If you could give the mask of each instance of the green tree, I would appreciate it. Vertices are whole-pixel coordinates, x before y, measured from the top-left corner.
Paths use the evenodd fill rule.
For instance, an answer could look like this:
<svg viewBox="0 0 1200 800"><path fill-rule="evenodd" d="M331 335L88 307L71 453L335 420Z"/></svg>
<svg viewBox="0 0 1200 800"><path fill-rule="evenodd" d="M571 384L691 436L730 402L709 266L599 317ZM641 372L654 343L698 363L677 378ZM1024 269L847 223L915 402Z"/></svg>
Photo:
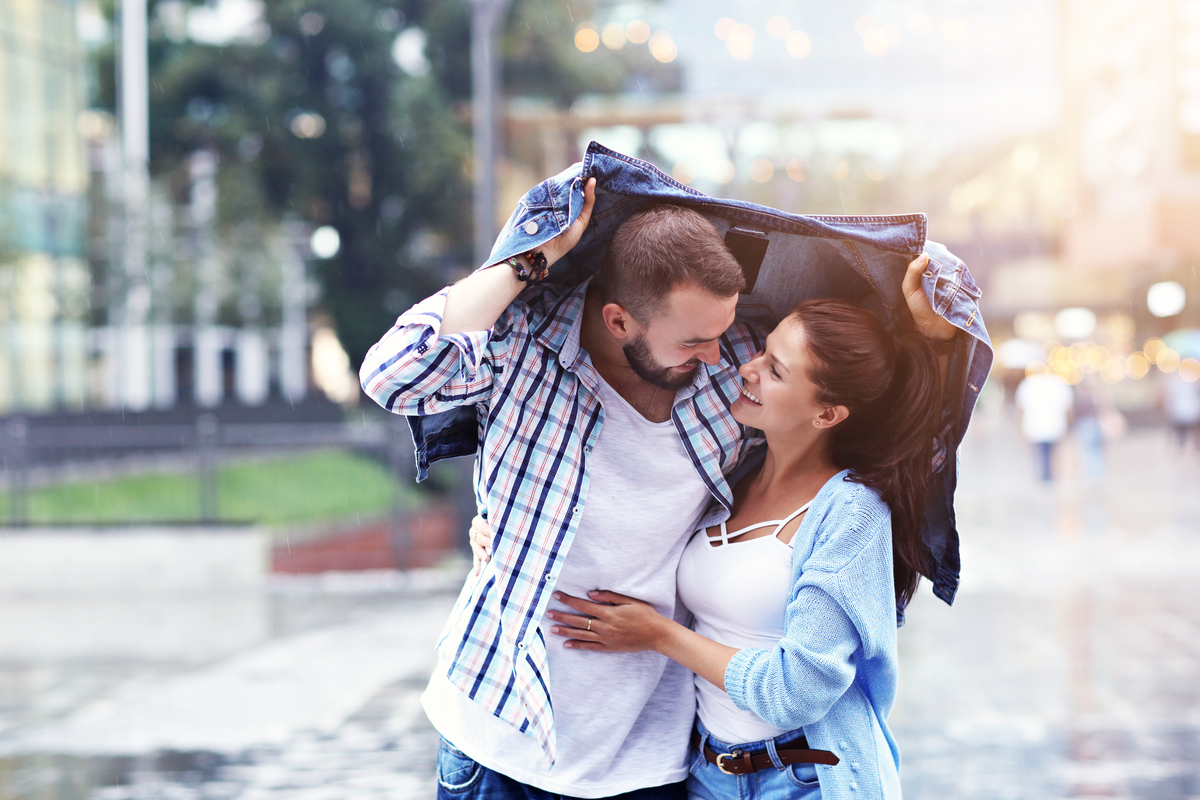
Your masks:
<svg viewBox="0 0 1200 800"><path fill-rule="evenodd" d="M152 0L150 58L152 175L170 182L181 202L186 199L188 155L204 147L218 152L219 222L226 236L249 223L271 226L290 216L337 228L342 242L338 255L317 264L324 306L355 365L399 312L470 265L470 26L464 0L266 0L264 37L215 46L188 37L185 22L189 7L180 0ZM595 54L587 60L573 47L574 20L588 18L591 3L554 0L518 0L510 11L502 48L508 91L543 96L566 108L582 93L618 90L632 73L619 54ZM95 105L113 108L112 49L95 54ZM398 67L392 50L401 32L424 48L408 72Z"/></svg>

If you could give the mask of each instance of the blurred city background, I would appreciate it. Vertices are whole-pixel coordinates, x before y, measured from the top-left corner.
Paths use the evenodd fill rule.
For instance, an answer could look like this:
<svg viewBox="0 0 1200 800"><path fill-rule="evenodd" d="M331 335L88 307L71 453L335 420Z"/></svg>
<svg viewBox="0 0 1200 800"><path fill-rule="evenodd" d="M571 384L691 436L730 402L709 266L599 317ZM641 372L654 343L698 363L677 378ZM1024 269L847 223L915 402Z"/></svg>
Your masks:
<svg viewBox="0 0 1200 800"><path fill-rule="evenodd" d="M930 234L969 264L998 357L962 454L963 591L952 609L921 593L901 634L902 692L894 718L909 796L1200 798L1200 148L1200 0L871 0L828 4L746 0L0 0L0 520L0 798L411 798L431 796L436 739L416 701L432 663L432 643L464 574L469 465L444 462L418 487L407 426L360 397L356 367L401 310L477 266L516 201L530 186L576 162L590 140L648 160L697 190L807 214L928 213Z"/></svg>

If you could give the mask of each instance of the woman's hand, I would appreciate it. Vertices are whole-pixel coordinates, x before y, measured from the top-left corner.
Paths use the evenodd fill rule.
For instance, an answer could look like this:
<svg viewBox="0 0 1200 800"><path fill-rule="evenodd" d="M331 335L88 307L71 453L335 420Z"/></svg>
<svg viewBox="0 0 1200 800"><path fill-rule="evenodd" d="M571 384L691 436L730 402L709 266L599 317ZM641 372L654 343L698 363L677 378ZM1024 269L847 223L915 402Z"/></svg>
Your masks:
<svg viewBox="0 0 1200 800"><path fill-rule="evenodd" d="M929 262L929 256L923 253L910 263L902 282L902 291L919 333L936 341L948 341L954 337L958 330L955 326L935 312L923 287L921 279L924 271Z"/></svg>
<svg viewBox="0 0 1200 800"><path fill-rule="evenodd" d="M589 178L584 188L584 201L580 214L568 229L551 240L538 248L545 256L549 265L558 261L577 244L590 221L595 200L595 194L596 178Z"/></svg>
<svg viewBox="0 0 1200 800"><path fill-rule="evenodd" d="M554 598L580 613L574 614L557 611L548 611L547 616L558 624L551 627L551 633L568 638L564 646L575 649L612 652L634 652L659 649L671 627L678 624L662 616L650 605L642 601L608 591L589 591L590 601L574 597L561 592L554 592Z"/></svg>
<svg viewBox="0 0 1200 800"><path fill-rule="evenodd" d="M483 565L490 561L490 552L492 537L490 526L485 519L478 515L471 521L469 540L473 558L473 575L479 575Z"/></svg>

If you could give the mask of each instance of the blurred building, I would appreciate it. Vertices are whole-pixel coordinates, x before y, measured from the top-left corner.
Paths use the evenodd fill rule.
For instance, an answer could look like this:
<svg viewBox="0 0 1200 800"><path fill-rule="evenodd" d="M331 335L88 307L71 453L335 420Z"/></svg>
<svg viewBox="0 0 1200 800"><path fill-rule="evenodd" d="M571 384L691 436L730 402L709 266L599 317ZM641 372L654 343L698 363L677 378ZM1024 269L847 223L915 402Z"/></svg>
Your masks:
<svg viewBox="0 0 1200 800"><path fill-rule="evenodd" d="M190 185L184 193L162 182L152 185L145 219L147 248L145 274L130 277L126 268L125 170L117 127L111 115L85 108L87 48L111 45L110 26L94 3L57 0L0 0L0 155L0 414L115 408L135 411L189 404L210 408L227 402L256 407L274 398L294 403L306 397L311 382L343 403L357 399L357 387L332 327L308 319L318 292L306 275L310 231L298 224L264 230L248 226L222 238L215 233L217 191L215 155L199 149L189 161ZM141 309L131 323L130 307Z"/></svg>
<svg viewBox="0 0 1200 800"><path fill-rule="evenodd" d="M87 166L82 143L74 128L83 100L83 54L76 37L74 4L57 0L0 0L0 32L6 42L0 52L0 335L0 408L48 408L58 405L81 405L86 394L86 325L89 282L83 235L86 208Z"/></svg>
<svg viewBox="0 0 1200 800"><path fill-rule="evenodd" d="M1059 93L1054 77L1057 46L1056 10L1051 0L992 0L969 4L941 2L798 5L780 0L733 4L710 0L671 0L661 3L631 2L597 4L593 18L578 21L574 41L584 53L620 51L629 74L623 93L603 98L585 97L565 112L518 97L509 103L507 130L511 160L505 199L515 200L529 184L572 163L589 138L652 161L699 190L812 213L874 213L912 209L912 192L888 183L924 178L938 162L956 152L1012 138L1043 133L1057 122Z"/></svg>
<svg viewBox="0 0 1200 800"><path fill-rule="evenodd" d="M1200 3L1195 0L1147 0L1138 3L1086 0L1064 1L1063 81L1065 104L1065 139L1075 204L1063 238L1063 259L1067 270L1085 274L1092 280L1123 284L1132 300L1132 313L1147 323L1146 288L1154 282L1174 279L1190 289L1191 308L1164 326L1200 321L1196 306L1200 290L1194 266L1200 255L1200 88Z"/></svg>

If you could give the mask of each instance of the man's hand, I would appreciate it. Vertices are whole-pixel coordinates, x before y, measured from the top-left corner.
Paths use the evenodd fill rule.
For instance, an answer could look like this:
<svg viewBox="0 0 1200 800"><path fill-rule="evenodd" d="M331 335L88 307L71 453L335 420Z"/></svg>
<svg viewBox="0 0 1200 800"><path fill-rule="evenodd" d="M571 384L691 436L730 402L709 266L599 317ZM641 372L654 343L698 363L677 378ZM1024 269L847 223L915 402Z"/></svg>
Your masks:
<svg viewBox="0 0 1200 800"><path fill-rule="evenodd" d="M485 519L478 515L472 519L469 534L469 538L473 559L473 575L479 575L484 564L490 562L490 552L492 537L490 527Z"/></svg>
<svg viewBox="0 0 1200 800"><path fill-rule="evenodd" d="M451 287L448 293L439 334L444 336L459 333L485 331L492 327L507 307L529 285L520 281L510 267L502 263L476 271ZM585 200L579 216L567 230L538 248L552 265L578 243L590 219L595 198L595 178L590 178L585 187Z"/></svg>
<svg viewBox="0 0 1200 800"><path fill-rule="evenodd" d="M595 200L595 194L596 178L588 178L584 191L584 201L580 214L567 230L538 248L546 257L548 264L552 264L558 261L578 243L590 220Z"/></svg>
<svg viewBox="0 0 1200 800"><path fill-rule="evenodd" d="M921 277L929 262L929 256L923 253L908 265L902 284L902 290L911 314L916 324L917 331L926 337L938 341L948 341L954 337L958 330L955 326L935 312L923 287Z"/></svg>

